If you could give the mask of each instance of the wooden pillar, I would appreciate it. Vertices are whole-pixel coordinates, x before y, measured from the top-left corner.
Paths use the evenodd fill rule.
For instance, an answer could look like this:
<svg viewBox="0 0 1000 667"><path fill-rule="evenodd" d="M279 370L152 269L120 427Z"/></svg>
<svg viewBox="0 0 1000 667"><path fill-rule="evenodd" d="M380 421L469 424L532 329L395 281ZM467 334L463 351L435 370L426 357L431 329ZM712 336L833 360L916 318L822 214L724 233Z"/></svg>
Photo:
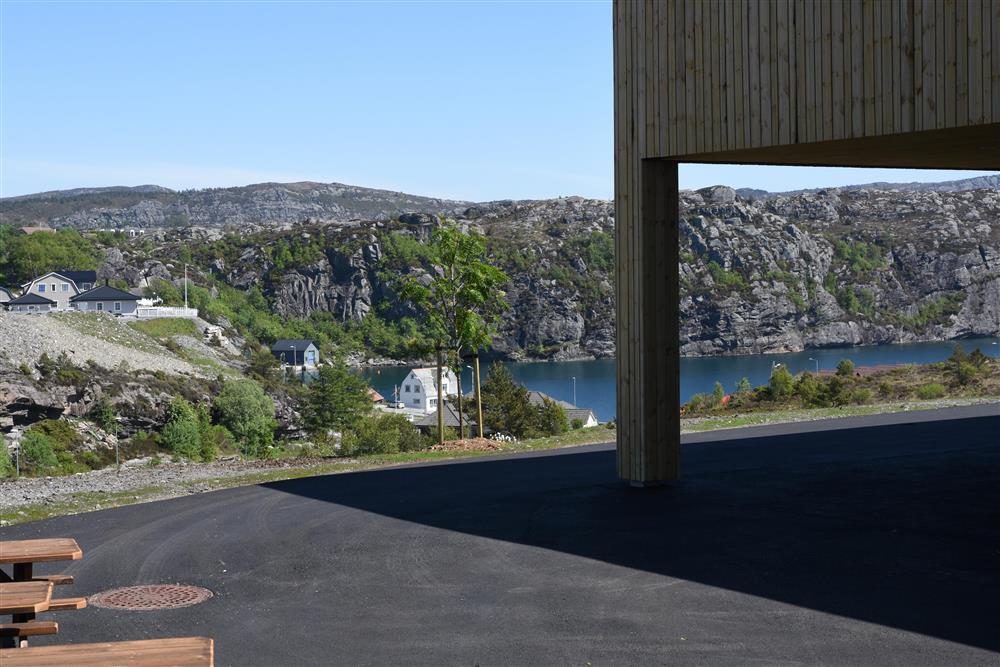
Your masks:
<svg viewBox="0 0 1000 667"><path fill-rule="evenodd" d="M616 229L618 271L617 356L618 360L617 445L618 475L636 487L678 480L680 440L679 402L679 310L678 225L679 219L678 164L672 160L637 160L639 187L619 205Z"/></svg>

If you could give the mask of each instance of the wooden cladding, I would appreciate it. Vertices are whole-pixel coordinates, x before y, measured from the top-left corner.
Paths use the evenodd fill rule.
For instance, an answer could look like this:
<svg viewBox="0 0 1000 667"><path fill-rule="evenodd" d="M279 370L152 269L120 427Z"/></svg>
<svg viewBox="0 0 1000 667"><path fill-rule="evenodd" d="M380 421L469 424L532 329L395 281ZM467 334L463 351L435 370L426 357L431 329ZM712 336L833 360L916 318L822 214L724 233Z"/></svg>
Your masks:
<svg viewBox="0 0 1000 667"><path fill-rule="evenodd" d="M617 345L618 475L639 484L675 479L679 476L678 205L678 162L713 162L869 166L997 168L1000 152L1000 0L614 0L614 58Z"/></svg>
<svg viewBox="0 0 1000 667"><path fill-rule="evenodd" d="M636 105L632 119L642 157L675 157L741 149L845 139L1000 122L1000 0L726 0L617 0L615 5L616 89Z"/></svg>

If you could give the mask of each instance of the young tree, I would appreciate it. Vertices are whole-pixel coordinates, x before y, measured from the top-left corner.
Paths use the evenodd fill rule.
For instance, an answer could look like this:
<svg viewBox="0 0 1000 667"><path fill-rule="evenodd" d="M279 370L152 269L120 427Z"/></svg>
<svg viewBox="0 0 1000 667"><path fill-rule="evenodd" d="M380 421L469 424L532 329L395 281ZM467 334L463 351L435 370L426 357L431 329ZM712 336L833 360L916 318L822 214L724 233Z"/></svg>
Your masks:
<svg viewBox="0 0 1000 667"><path fill-rule="evenodd" d="M161 443L175 455L191 460L199 460L201 451L201 437L197 413L191 404L178 395L171 402L167 410L167 421L160 434Z"/></svg>
<svg viewBox="0 0 1000 667"><path fill-rule="evenodd" d="M321 367L315 380L308 386L305 408L305 423L312 433L322 433L329 429L340 431L353 427L363 417L371 412L372 404L367 385L359 376L351 372L344 363L338 361L332 364Z"/></svg>
<svg viewBox="0 0 1000 667"><path fill-rule="evenodd" d="M455 372L458 379L458 403L460 420L463 414L461 380L462 356L465 351L476 351L490 345L502 312L508 308L502 288L510 279L504 272L486 261L486 246L480 235L464 233L454 222L445 222L433 232L428 254L434 269L430 280L426 285L410 277L402 282L401 296L423 310L433 344L438 350L438 375L441 367L440 350L448 350L448 364ZM438 401L439 426L443 416L443 401Z"/></svg>
<svg viewBox="0 0 1000 667"><path fill-rule="evenodd" d="M791 396L793 391L793 377L784 365L778 365L773 370L769 382L769 392L772 400L779 400Z"/></svg>
<svg viewBox="0 0 1000 667"><path fill-rule="evenodd" d="M545 435L558 435L566 432L569 428L569 423L564 408L555 401L545 396L541 405L536 408L537 417L536 426L540 434Z"/></svg>
<svg viewBox="0 0 1000 667"><path fill-rule="evenodd" d="M848 359L843 359L837 364L836 371L836 375L843 377L849 377L853 376L855 367L853 362Z"/></svg>

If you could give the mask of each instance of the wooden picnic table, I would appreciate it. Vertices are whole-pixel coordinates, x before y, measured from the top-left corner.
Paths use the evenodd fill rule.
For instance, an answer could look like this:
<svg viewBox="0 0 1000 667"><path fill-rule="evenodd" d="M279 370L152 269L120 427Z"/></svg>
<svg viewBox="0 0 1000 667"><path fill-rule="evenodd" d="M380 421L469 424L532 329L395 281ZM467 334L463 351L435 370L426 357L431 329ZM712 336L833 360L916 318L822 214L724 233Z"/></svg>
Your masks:
<svg viewBox="0 0 1000 667"><path fill-rule="evenodd" d="M65 667L70 664L76 667L105 667L109 666L138 667L212 667L214 663L214 647L212 639L204 637L186 637L165 639L62 645L6 649L0 650L0 664L4 667Z"/></svg>
<svg viewBox="0 0 1000 667"><path fill-rule="evenodd" d="M70 538L45 538L41 539L0 541L0 564L13 564L13 570L12 577L0 571L0 581L27 581L33 578L33 563L72 560L80 560L84 554L74 539Z"/></svg>
<svg viewBox="0 0 1000 667"><path fill-rule="evenodd" d="M50 582L32 582L0 583L0 615L11 615L32 614L48 610L54 585Z"/></svg>

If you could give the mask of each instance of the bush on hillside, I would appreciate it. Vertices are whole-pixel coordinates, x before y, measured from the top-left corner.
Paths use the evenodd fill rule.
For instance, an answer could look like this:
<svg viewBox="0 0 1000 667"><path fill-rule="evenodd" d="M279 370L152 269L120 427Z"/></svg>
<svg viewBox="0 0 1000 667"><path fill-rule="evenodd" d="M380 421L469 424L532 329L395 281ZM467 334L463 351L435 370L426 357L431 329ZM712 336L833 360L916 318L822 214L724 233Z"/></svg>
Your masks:
<svg viewBox="0 0 1000 667"><path fill-rule="evenodd" d="M31 476L40 476L57 473L59 464L54 445L51 439L41 433L29 429L22 438L19 446L20 466L23 474Z"/></svg>
<svg viewBox="0 0 1000 667"><path fill-rule="evenodd" d="M946 393L946 387L939 383L930 383L922 386L917 389L917 394L918 398L925 400L935 399L944 397Z"/></svg>
<svg viewBox="0 0 1000 667"><path fill-rule="evenodd" d="M255 457L266 456L273 442L274 430L276 426L274 402L259 385L251 380L226 381L213 403L213 410L219 423L226 427L235 438L246 456Z"/></svg>

